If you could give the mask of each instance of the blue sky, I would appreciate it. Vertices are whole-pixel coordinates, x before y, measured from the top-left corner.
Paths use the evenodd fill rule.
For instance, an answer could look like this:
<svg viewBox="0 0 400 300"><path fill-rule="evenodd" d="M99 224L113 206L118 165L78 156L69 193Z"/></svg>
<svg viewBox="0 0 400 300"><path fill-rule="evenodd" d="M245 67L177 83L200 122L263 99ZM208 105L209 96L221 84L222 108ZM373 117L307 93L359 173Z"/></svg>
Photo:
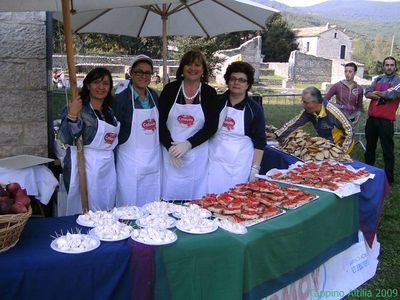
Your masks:
<svg viewBox="0 0 400 300"><path fill-rule="evenodd" d="M309 6L323 2L327 1L325 0L276 0L274 1L280 2L286 5L294 7L297 6ZM400 0L373 0L375 1L394 2L400 2Z"/></svg>

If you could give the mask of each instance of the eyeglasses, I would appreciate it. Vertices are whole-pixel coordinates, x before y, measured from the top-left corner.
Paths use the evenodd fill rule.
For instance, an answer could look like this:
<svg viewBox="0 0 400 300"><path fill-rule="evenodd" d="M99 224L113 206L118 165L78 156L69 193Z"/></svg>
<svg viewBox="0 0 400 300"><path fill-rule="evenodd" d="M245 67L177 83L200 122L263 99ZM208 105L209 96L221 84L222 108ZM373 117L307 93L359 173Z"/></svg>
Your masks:
<svg viewBox="0 0 400 300"><path fill-rule="evenodd" d="M232 76L232 78L231 76L228 80L229 82L233 82L233 83L237 81L237 82L242 83L247 83L248 80L244 78L237 78Z"/></svg>
<svg viewBox="0 0 400 300"><path fill-rule="evenodd" d="M133 71L132 73L137 76L142 77L150 77L152 76L152 72L145 72L141 70L135 70L137 71Z"/></svg>

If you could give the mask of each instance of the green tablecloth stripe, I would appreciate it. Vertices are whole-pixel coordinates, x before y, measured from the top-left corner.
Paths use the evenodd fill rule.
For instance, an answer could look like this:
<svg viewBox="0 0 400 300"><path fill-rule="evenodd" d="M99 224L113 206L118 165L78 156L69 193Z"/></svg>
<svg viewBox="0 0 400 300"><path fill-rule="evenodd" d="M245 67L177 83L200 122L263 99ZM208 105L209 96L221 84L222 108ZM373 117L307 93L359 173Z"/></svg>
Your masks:
<svg viewBox="0 0 400 300"><path fill-rule="evenodd" d="M248 293L244 295L243 299L247 300L258 299L265 297L265 295L270 295L310 273L329 259L339 253L345 250L358 241L358 231L357 231L333 245L328 249L317 257L293 271L280 277L266 282L254 288Z"/></svg>
<svg viewBox="0 0 400 300"><path fill-rule="evenodd" d="M292 273L313 261L322 262L318 258L324 253L328 253L332 256L340 252L342 248L333 246L358 231L358 204L356 196L340 199L333 194L314 190L321 198L296 210L289 211L284 215L249 228L248 234L242 236L228 233L220 229L212 234L200 235L192 235L177 231L178 240L175 244L156 248L156 299L240 299L245 294L249 294L255 288L284 276ZM331 247L337 251L330 252Z"/></svg>

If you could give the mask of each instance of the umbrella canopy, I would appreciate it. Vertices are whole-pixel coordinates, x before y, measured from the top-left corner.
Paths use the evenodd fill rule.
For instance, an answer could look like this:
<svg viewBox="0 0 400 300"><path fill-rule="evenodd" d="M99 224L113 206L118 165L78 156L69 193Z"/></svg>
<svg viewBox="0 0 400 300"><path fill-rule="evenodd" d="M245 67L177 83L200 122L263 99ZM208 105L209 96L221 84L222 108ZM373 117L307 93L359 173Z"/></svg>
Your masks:
<svg viewBox="0 0 400 300"><path fill-rule="evenodd" d="M77 33L87 33L92 32L124 35L138 37L163 36L163 75L166 75L167 43L167 36L183 35L212 37L223 33L248 30L261 30L265 28L266 19L278 10L247 0L183 0L179 1L165 1L159 4L137 5L122 7L86 11L75 13L71 16L72 30ZM55 14L55 18L61 20L61 14ZM110 2L109 7L114 6L114 2Z"/></svg>
<svg viewBox="0 0 400 300"><path fill-rule="evenodd" d="M73 12L80 12L90 10L108 9L110 8L125 7L135 5L148 5L154 3L159 3L170 2L167 0L99 0L69 0L70 4L70 7ZM5 1L1 0L0 3L0 11L9 12L39 11L62 12L62 7L61 0L11 0Z"/></svg>
<svg viewBox="0 0 400 300"><path fill-rule="evenodd" d="M230 32L248 30L260 30L265 28L265 22L268 16L278 11L274 9L248 0L193 0L189 1L171 1L164 5L160 4L135 6L102 10L96 10L73 14L71 18L73 31L83 33L92 32L116 34L138 37L161 36L162 22L163 18L167 19L167 23L168 35L186 35L212 37L223 33Z"/></svg>

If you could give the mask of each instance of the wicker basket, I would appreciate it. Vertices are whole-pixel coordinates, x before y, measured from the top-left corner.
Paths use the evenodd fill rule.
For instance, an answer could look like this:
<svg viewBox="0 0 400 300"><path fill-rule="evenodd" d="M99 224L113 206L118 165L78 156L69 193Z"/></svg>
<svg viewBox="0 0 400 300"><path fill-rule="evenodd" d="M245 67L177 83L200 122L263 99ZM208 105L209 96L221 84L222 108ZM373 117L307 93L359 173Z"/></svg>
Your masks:
<svg viewBox="0 0 400 300"><path fill-rule="evenodd" d="M24 213L0 215L0 253L6 251L16 245L18 241L24 227L27 221L33 212L30 206L28 212Z"/></svg>

